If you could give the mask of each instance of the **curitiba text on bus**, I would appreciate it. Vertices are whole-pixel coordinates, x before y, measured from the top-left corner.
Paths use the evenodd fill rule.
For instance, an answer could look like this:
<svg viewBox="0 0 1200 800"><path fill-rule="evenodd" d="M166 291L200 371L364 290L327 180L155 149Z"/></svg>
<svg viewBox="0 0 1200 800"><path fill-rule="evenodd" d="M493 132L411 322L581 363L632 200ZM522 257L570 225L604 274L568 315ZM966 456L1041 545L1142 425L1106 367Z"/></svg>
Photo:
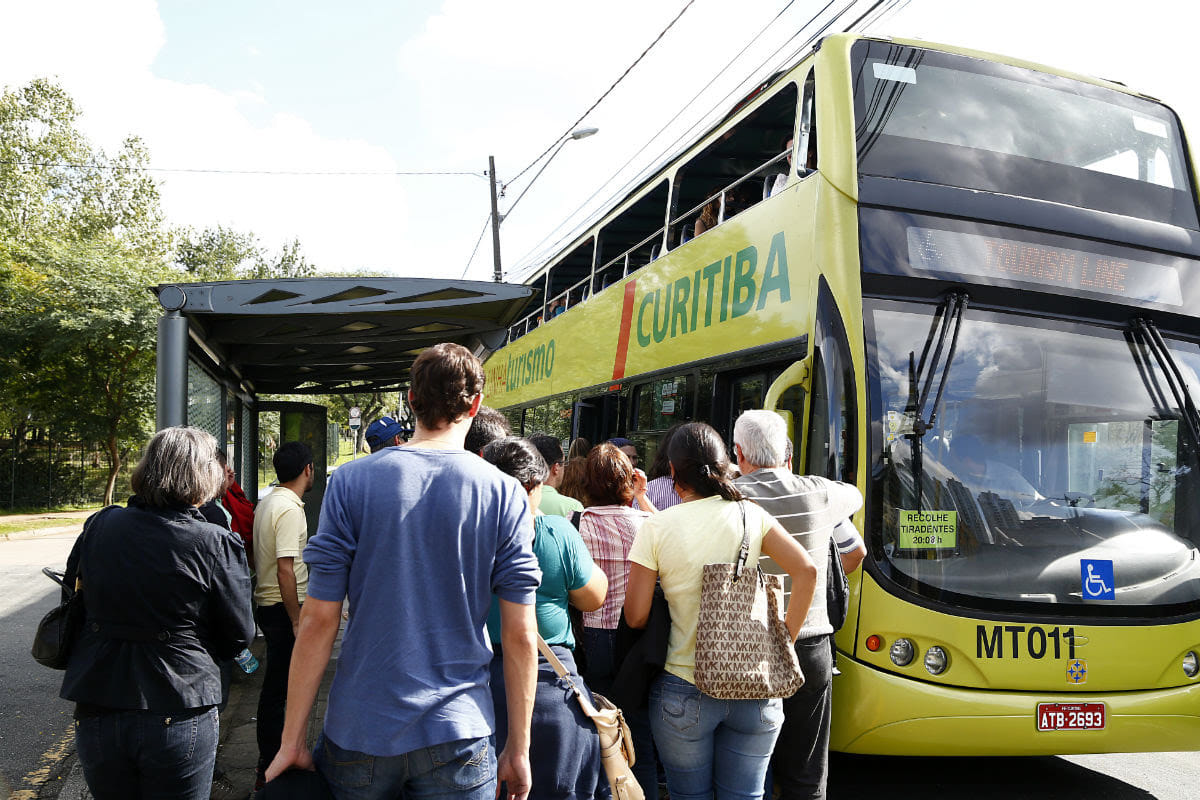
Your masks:
<svg viewBox="0 0 1200 800"><path fill-rule="evenodd" d="M550 377L553 373L556 351L556 340L552 340L515 354L510 352L506 360L493 366L490 362L486 372L487 384L495 390L504 391L516 389Z"/></svg>
<svg viewBox="0 0 1200 800"><path fill-rule="evenodd" d="M780 231L772 237L764 265L759 249L752 245L725 256L663 287L647 292L639 298L634 322L637 341L642 348L680 336L743 316L755 310L762 311L773 294L781 304L790 301L790 285L784 233Z"/></svg>

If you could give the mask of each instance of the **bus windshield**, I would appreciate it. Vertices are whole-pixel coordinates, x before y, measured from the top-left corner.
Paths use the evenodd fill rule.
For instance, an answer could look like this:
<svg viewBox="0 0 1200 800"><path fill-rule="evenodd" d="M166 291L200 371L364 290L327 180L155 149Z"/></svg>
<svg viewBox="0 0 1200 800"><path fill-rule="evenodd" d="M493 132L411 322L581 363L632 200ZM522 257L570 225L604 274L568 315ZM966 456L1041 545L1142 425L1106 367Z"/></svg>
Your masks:
<svg viewBox="0 0 1200 800"><path fill-rule="evenodd" d="M1177 119L1167 107L1150 100L1076 80L962 56L867 40L855 44L853 60L857 143L860 174L921 181L1047 200L1197 229L1198 225Z"/></svg>
<svg viewBox="0 0 1200 800"><path fill-rule="evenodd" d="M1137 338L1121 330L968 309L963 313L953 362L932 376L943 397L931 428L922 433L911 404L912 381L930 333L939 323L935 305L877 300L868 302L868 327L874 344L871 383L882 433L876 447L877 523L871 527L880 568L896 582L922 595L989 610L1012 609L1015 604L1069 604L1073 614L1105 616L1159 616L1193 611L1200 596L1200 471L1195 440L1161 369ZM1193 397L1200 388L1200 346L1166 338L1166 343Z"/></svg>

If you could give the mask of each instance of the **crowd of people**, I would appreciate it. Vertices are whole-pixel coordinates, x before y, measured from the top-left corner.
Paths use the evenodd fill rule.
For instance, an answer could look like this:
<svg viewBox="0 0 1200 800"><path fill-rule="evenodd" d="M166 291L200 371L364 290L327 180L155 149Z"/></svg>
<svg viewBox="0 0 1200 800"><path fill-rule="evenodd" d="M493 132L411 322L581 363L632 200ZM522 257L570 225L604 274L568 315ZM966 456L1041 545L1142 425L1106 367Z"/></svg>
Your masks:
<svg viewBox="0 0 1200 800"><path fill-rule="evenodd" d="M302 498L313 483L313 453L301 442L285 443L273 454L278 486L252 509L207 432L169 427L152 438L133 476L133 498L91 517L68 560L68 578L82 588L89 622L71 656L61 695L76 703L78 753L93 796L207 798L216 769L217 711L228 692L229 663L262 631L267 661L257 717L261 781L315 768L335 797L601 798L610 796L597 731L568 686L620 699L633 739L635 779L647 798L660 798L660 780L672 799L770 797L775 782L785 798L820 798L825 794L833 660L824 588L831 539L850 572L866 552L849 519L863 503L854 486L792 473L787 425L774 412L748 411L736 421L732 455L716 430L701 421L675 425L660 439L647 476L639 467L638 446L627 439L572 443L568 453L553 435L512 436L506 416L482 405L485 372L477 359L460 345L440 344L423 352L412 366L408 403L416 417L410 430L386 416L367 429L373 454L341 466L325 492L317 529L310 538ZM807 679L801 690L786 699L719 700L696 689L694 674L701 573L705 564L732 561L744 537L764 569L790 576L784 620ZM313 703L343 622L343 639L320 737L310 750L307 735Z"/></svg>

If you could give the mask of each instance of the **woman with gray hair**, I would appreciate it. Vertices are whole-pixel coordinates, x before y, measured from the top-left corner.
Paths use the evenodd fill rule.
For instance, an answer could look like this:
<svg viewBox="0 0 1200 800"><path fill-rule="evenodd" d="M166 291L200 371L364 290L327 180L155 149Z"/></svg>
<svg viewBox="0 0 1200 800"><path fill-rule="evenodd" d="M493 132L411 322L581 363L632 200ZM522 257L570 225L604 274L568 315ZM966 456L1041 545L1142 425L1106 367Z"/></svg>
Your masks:
<svg viewBox="0 0 1200 800"><path fill-rule="evenodd" d="M73 646L60 696L75 703L76 747L88 786L96 800L157 797L201 800L209 798L216 753L221 682L217 661L233 657L253 639L255 629L250 606L250 581L243 545L237 536L202 519L196 507L215 496L223 484L223 472L216 458L216 442L210 434L194 428L164 428L151 439L132 477L133 496L126 507L110 506L89 518L69 557L65 579L81 591L87 613L82 633Z"/></svg>

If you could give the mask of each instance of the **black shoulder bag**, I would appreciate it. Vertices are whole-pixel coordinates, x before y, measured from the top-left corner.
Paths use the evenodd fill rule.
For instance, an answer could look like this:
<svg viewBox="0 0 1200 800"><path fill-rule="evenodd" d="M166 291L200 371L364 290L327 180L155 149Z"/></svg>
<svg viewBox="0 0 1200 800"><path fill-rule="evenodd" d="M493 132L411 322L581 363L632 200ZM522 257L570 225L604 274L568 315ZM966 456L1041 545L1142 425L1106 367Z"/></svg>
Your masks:
<svg viewBox="0 0 1200 800"><path fill-rule="evenodd" d="M32 656L38 663L56 670L66 670L74 643L78 638L86 617L82 593L77 588L76 578L82 574L82 555L85 538L97 519L106 511L117 506L110 506L91 516L85 524L78 543L80 558L73 576L58 572L49 568L43 568L42 572L62 587L62 597L59 605L47 612L38 625L31 650Z"/></svg>
<svg viewBox="0 0 1200 800"><path fill-rule="evenodd" d="M840 630L846 621L849 611L849 586L836 543L831 536L829 544L829 562L826 579L826 604L827 614L834 631Z"/></svg>

